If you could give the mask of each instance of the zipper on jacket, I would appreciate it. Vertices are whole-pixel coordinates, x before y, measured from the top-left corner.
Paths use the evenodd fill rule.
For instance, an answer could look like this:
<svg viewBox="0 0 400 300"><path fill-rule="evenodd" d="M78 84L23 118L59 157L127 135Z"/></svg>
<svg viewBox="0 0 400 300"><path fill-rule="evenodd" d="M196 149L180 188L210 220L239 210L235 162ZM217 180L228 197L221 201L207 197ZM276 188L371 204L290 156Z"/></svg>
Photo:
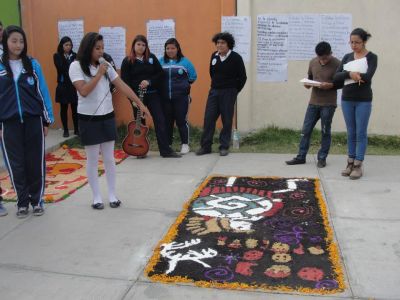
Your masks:
<svg viewBox="0 0 400 300"><path fill-rule="evenodd" d="M169 98L171 101L172 97L172 92L171 87L172 89L171 78L171 62L170 60L169 75Z"/></svg>
<svg viewBox="0 0 400 300"><path fill-rule="evenodd" d="M20 120L22 124L23 123L22 110L22 108L19 94L18 83L19 79L21 75L19 75L16 81L14 79L15 90L16 88L16 93L18 108L20 116Z"/></svg>

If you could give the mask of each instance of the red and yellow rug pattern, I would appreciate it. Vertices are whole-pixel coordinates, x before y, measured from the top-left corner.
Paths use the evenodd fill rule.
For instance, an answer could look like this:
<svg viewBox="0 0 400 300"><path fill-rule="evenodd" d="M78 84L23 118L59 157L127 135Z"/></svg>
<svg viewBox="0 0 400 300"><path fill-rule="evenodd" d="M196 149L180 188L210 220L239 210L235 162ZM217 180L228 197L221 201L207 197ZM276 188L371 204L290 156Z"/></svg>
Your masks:
<svg viewBox="0 0 400 300"><path fill-rule="evenodd" d="M86 157L84 149L72 148L68 148L64 146L53 152L46 154L46 182L44 198L45 202L57 202L65 199L88 182L86 174ZM11 183L8 172L5 171L0 174L0 184L3 192L2 196L5 201L16 201L16 194ZM115 150L114 154L117 165L124 160L127 156L122 150ZM100 154L99 171L99 175L103 173L104 170Z"/></svg>
<svg viewBox="0 0 400 300"><path fill-rule="evenodd" d="M344 279L338 248L334 240L333 230L329 224L327 208L320 190L319 179L309 178L211 176L204 181L185 205L183 210L164 238L157 246L145 270L145 274L152 280L167 283L191 283L198 286L234 289L250 289L311 294L330 294L343 292L345 288Z"/></svg>

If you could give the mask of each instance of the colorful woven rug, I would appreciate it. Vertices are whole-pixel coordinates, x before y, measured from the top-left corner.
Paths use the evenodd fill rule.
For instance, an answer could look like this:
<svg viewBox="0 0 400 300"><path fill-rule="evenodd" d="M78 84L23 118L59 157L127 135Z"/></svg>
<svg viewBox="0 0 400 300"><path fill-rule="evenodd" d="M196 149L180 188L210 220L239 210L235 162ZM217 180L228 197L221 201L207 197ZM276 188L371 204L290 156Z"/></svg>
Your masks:
<svg viewBox="0 0 400 300"><path fill-rule="evenodd" d="M46 182L44 200L47 202L57 202L66 198L87 183L86 168L86 157L84 149L78 149L74 148L70 149L66 148L59 148L59 149L46 155ZM0 174L0 184L3 192L2 195L5 201L16 201L16 194L11 183L8 172L5 171ZM114 156L117 164L123 161L128 156L121 150L115 150ZM99 175L104 172L102 161L100 160L99 169ZM101 154L99 158L101 159Z"/></svg>
<svg viewBox="0 0 400 300"><path fill-rule="evenodd" d="M333 232L329 224L326 206L321 193L318 180L309 178L233 177L213 176L206 179L194 194L166 235L156 248L145 270L146 275L155 281L170 283L193 283L198 286L237 289L258 289L271 291L330 294L344 291L345 285L337 246L333 240Z"/></svg>

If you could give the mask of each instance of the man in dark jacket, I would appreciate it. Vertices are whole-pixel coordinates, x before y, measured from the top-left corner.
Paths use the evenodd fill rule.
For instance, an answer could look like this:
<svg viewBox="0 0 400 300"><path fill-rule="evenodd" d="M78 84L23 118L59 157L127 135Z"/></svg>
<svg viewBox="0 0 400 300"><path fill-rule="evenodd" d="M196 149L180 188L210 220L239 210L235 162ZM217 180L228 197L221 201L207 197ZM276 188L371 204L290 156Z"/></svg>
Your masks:
<svg viewBox="0 0 400 300"><path fill-rule="evenodd" d="M234 38L229 32L222 32L215 35L212 40L216 44L217 51L212 54L210 61L210 67L211 87L207 101L204 119L203 133L201 139L201 147L195 154L202 155L210 153L217 119L221 116L223 127L220 134L219 139L220 144L219 149L220 156L226 156L229 152L234 111L237 95L243 88L247 79L244 63L242 57L236 52L232 50L236 44Z"/></svg>

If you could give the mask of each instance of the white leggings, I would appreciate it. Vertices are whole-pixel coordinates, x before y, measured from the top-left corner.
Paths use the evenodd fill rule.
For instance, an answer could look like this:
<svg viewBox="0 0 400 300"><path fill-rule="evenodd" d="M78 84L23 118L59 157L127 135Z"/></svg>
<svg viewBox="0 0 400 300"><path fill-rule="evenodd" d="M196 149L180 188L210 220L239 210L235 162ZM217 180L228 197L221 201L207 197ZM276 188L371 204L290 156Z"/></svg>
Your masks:
<svg viewBox="0 0 400 300"><path fill-rule="evenodd" d="M108 194L110 202L114 202L118 201L115 194L116 178L116 167L114 157L114 149L115 141L111 141L100 144L85 146L85 148L87 159L87 165L86 165L88 180L93 193L93 204L102 203L102 199L99 185L98 166L99 153L101 149L105 171L106 179L108 187Z"/></svg>

